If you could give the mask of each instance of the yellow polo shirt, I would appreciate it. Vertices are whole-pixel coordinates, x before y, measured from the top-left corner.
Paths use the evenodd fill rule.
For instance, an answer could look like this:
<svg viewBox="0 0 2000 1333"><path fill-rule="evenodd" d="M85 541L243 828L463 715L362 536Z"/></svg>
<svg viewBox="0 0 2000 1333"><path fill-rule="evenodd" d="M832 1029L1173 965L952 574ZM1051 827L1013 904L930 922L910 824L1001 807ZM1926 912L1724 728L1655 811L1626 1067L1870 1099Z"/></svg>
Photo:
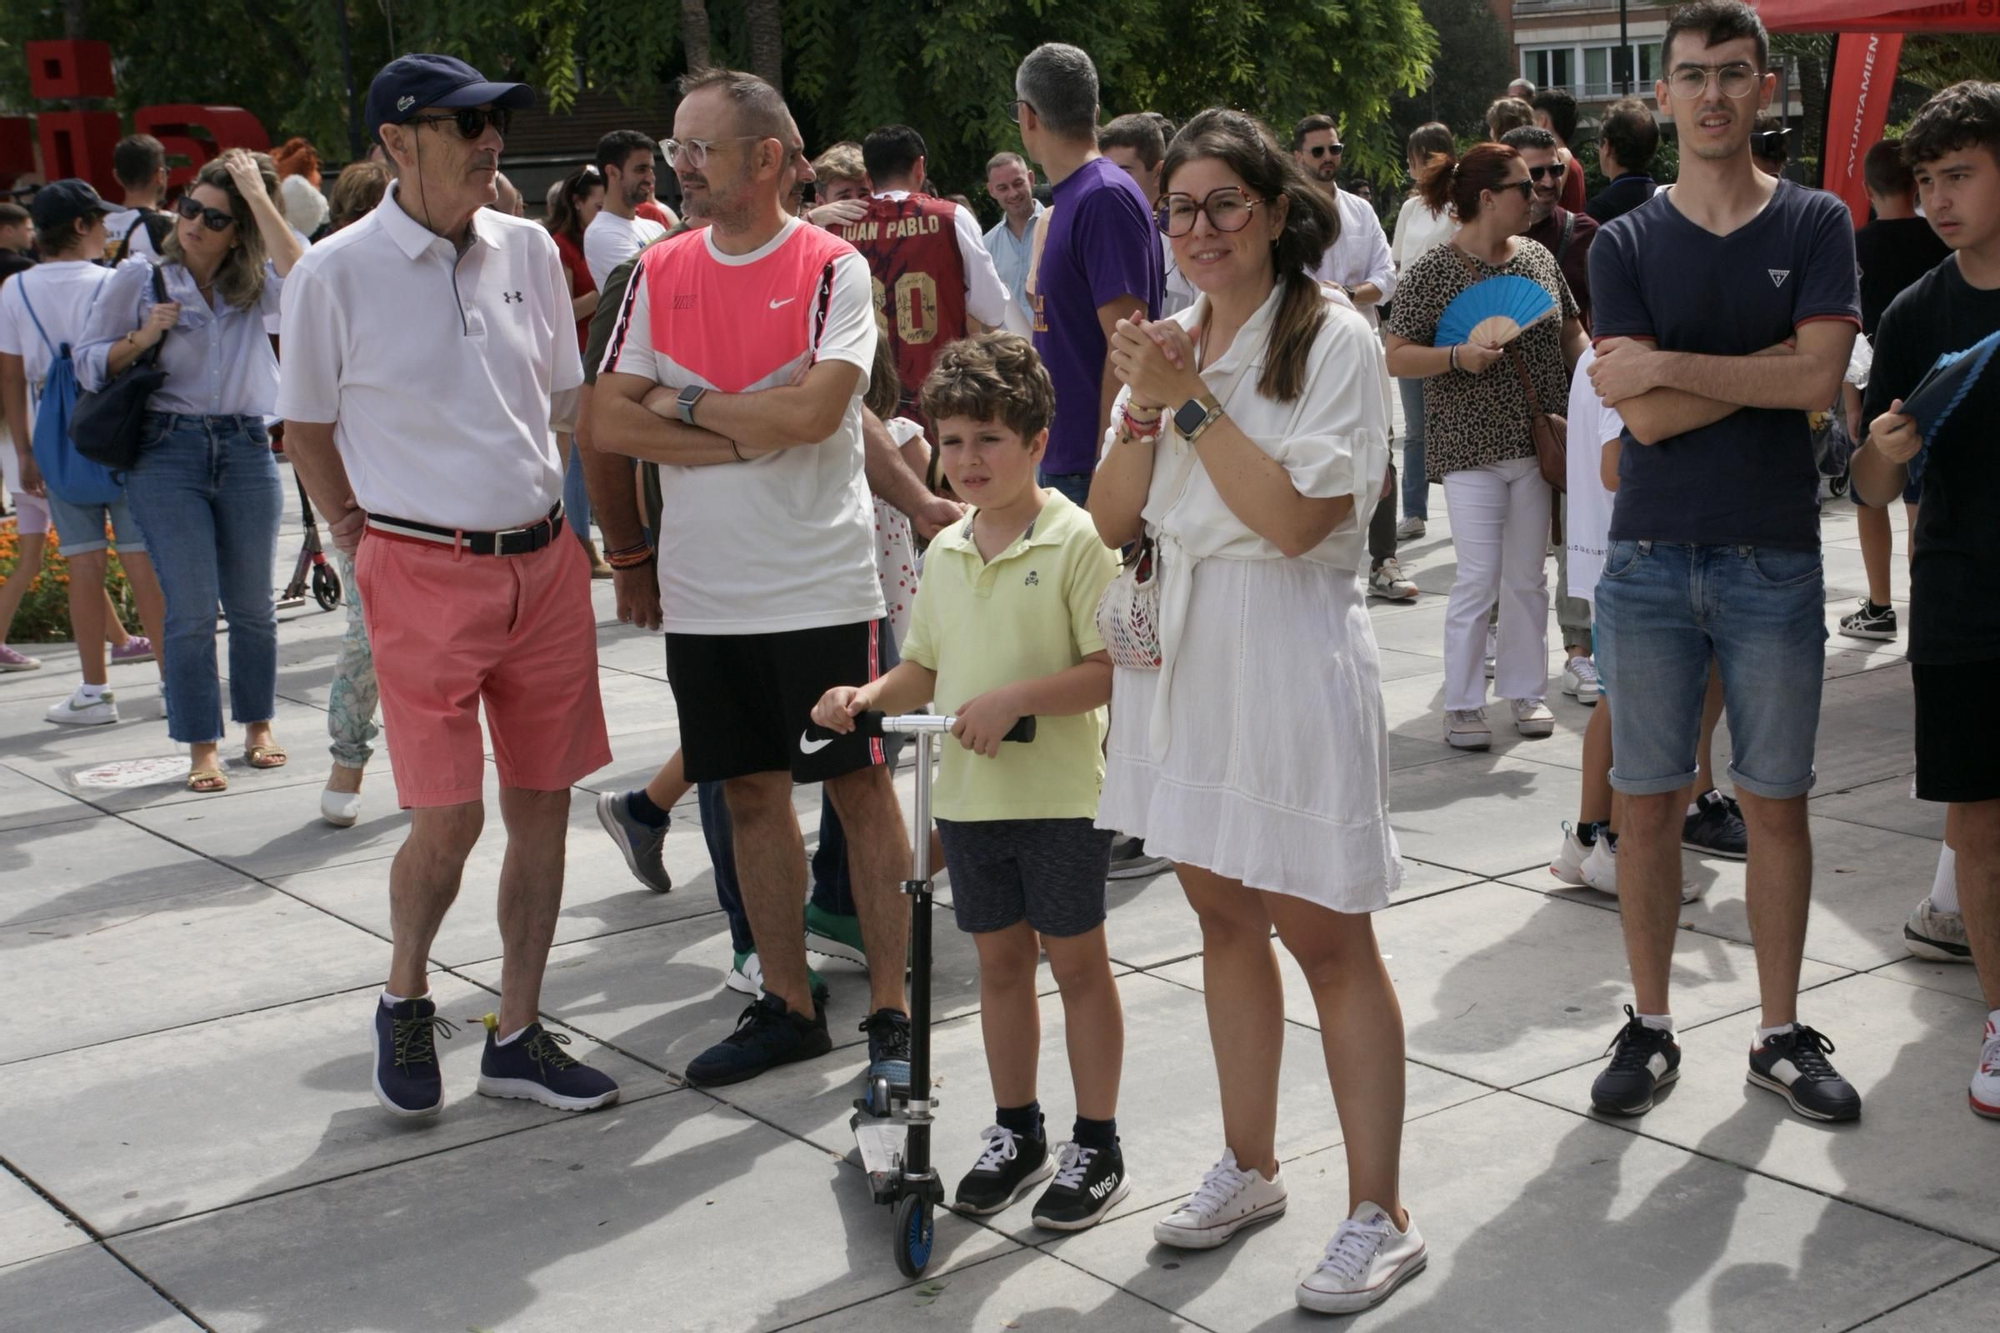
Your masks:
<svg viewBox="0 0 2000 1333"><path fill-rule="evenodd" d="M988 563L982 560L973 537L971 516L941 533L927 554L901 657L937 672L935 708L944 715L995 687L1063 672L1104 648L1093 619L1099 598L1118 570L1117 556L1103 545L1088 515L1059 492L1045 490L1046 504L1028 531ZM941 739L942 763L933 788L933 812L940 818L966 821L1095 817L1104 773L1102 750L1108 715L1101 706L1083 715L1039 718L1033 743L1004 743L997 758L980 757L949 737Z"/></svg>

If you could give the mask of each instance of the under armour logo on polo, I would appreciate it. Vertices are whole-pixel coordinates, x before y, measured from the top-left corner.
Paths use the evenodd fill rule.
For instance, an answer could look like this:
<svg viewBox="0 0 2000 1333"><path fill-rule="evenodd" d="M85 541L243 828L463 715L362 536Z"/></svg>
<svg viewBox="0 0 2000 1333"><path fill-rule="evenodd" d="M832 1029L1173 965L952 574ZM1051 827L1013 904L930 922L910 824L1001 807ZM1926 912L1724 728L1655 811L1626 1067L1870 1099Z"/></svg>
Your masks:
<svg viewBox="0 0 2000 1333"><path fill-rule="evenodd" d="M1783 283L1789 276L1789 270L1767 269L1768 274L1776 287L1782 287Z"/></svg>
<svg viewBox="0 0 2000 1333"><path fill-rule="evenodd" d="M508 304L519 303L524 300L523 294L518 291L503 293L503 302Z"/></svg>

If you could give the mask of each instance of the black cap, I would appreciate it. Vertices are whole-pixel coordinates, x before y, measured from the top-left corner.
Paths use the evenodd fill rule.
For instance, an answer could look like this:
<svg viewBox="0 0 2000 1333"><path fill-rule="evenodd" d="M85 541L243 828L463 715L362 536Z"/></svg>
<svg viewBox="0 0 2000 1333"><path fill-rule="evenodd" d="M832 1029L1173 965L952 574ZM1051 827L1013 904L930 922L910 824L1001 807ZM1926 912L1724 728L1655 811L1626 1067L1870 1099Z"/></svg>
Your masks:
<svg viewBox="0 0 2000 1333"><path fill-rule="evenodd" d="M65 230L73 220L86 220L111 213L116 210L103 200L89 183L81 179L69 178L49 183L39 188L32 197L29 207L34 226L38 232L56 233Z"/></svg>
<svg viewBox="0 0 2000 1333"><path fill-rule="evenodd" d="M371 83L366 100L366 123L370 133L378 138L382 124L402 124L428 107L459 108L491 103L514 111L533 104L534 92L528 84L489 81L466 62L444 54L417 53L400 57L381 68Z"/></svg>

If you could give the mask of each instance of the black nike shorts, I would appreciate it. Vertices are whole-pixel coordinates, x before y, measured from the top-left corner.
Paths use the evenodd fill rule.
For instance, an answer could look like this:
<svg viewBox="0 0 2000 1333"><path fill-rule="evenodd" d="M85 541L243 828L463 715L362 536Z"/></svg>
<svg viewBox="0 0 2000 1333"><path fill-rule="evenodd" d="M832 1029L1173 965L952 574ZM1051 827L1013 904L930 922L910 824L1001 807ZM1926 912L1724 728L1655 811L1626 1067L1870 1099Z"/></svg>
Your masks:
<svg viewBox="0 0 2000 1333"><path fill-rule="evenodd" d="M804 630L734 635L666 634L667 669L677 711L686 780L709 783L764 772L788 771L798 784L819 782L886 761L883 740L851 734L831 739L807 735L811 710L829 688L864 685L878 677L882 638L891 632L885 619Z"/></svg>

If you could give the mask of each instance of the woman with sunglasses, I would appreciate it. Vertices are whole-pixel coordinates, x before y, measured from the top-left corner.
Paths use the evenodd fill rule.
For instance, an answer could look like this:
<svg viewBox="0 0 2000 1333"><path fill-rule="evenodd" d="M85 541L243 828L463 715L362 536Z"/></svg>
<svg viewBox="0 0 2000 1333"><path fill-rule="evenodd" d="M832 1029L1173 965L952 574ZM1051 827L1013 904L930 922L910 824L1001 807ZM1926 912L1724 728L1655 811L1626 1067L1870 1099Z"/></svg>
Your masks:
<svg viewBox="0 0 2000 1333"><path fill-rule="evenodd" d="M595 165L586 163L565 176L551 195L551 207L545 222L556 243L575 314L579 349L587 344L590 320L599 305L600 291L590 272L583 251L583 235L602 208L606 190L604 176ZM566 461L563 503L575 534L590 558L593 578L610 579L613 570L603 559L591 535L591 511L580 457L572 435L566 432L558 434L559 451Z"/></svg>
<svg viewBox="0 0 2000 1333"><path fill-rule="evenodd" d="M252 768L279 768L288 758L273 737L277 633L271 579L283 494L264 422L274 414L279 371L263 320L278 313L282 281L303 250L274 200L278 180L268 158L233 148L201 168L193 185L176 204L177 224L160 248L165 302L155 295L155 267L145 258L127 259L108 282L89 324L79 365L93 390L153 349L166 380L148 401L139 461L127 477L127 496L155 560L165 597L164 682L170 738L191 747L190 790L215 793L227 786L216 755L224 731L214 645L217 604L228 620L231 715L245 729L245 759Z"/></svg>
<svg viewBox="0 0 2000 1333"><path fill-rule="evenodd" d="M1444 486L1458 566L1445 623L1445 740L1456 749L1485 750L1491 746L1482 663L1487 612L1500 598L1494 688L1510 705L1516 729L1522 736L1547 736L1555 721L1546 705L1548 596L1545 571L1552 493L1540 473L1532 431L1531 398L1540 411L1559 416L1566 412L1570 370L1587 344L1577 303L1549 250L1519 234L1529 226L1533 183L1518 151L1503 144L1485 142L1427 177L1419 188L1430 208L1449 208L1460 227L1454 238L1422 255L1405 273L1388 327L1388 364L1392 375L1422 379L1426 475ZM1450 301L1475 283L1503 275L1521 276L1545 290L1557 313L1532 325L1507 344L1475 340L1455 345L1434 345L1439 318Z"/></svg>
<svg viewBox="0 0 2000 1333"><path fill-rule="evenodd" d="M1216 1248L1244 1227L1278 1218L1287 1206L1275 1139L1284 1003L1272 928L1305 972L1316 1006L1347 1159L1348 1213L1295 1294L1306 1309L1348 1313L1376 1303L1424 1265L1424 1243L1398 1196L1404 1077L1402 1016L1370 922L1400 883L1401 865L1387 814L1387 738L1377 653L1358 572L1365 554L1365 523L1386 477L1390 409L1384 361L1367 320L1311 272L1338 233L1336 208L1259 122L1238 112L1213 108L1194 117L1166 153L1157 219L1199 295L1193 307L1163 321L1119 321L1109 353L1122 390L1088 506L1104 542L1117 548L1152 537L1160 581L1159 670L1115 669L1111 729L1098 825L1127 831L1172 860L1201 928L1209 1029L1221 1096L1225 1151L1190 1198L1155 1223L1156 1241L1181 1248Z"/></svg>

